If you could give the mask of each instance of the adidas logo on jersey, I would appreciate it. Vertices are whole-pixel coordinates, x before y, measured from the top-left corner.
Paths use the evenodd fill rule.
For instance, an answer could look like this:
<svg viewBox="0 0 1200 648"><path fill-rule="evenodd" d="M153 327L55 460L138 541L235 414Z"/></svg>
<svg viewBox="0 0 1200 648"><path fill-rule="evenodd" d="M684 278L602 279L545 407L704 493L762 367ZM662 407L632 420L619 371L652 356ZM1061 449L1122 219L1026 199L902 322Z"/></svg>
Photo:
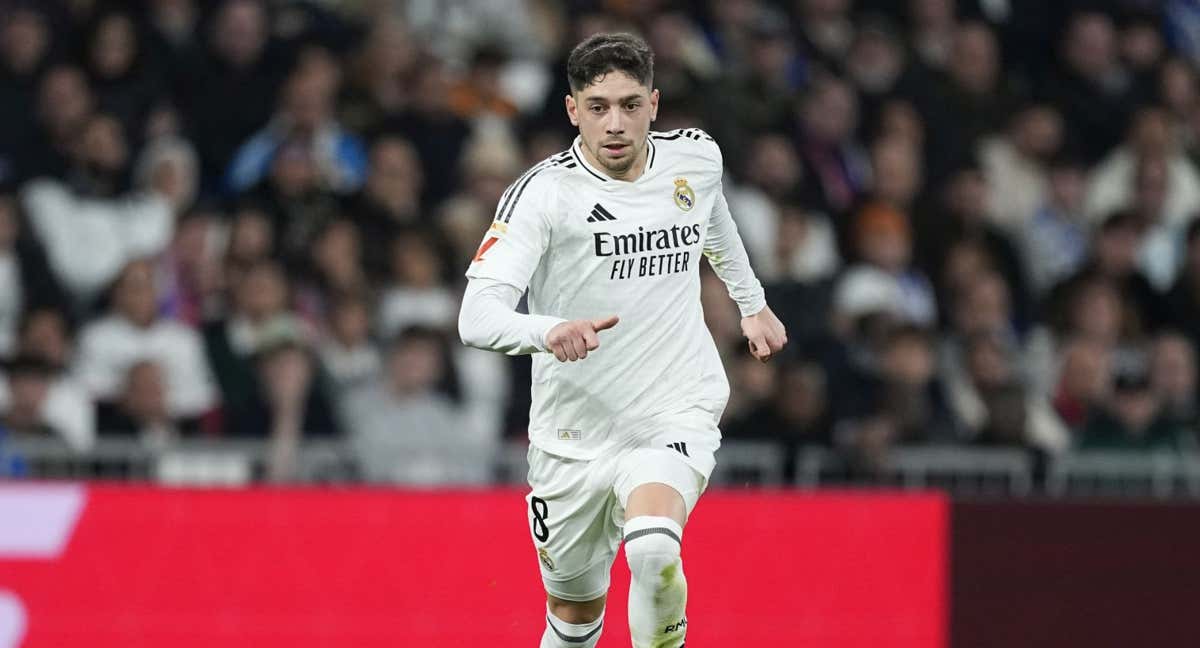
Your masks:
<svg viewBox="0 0 1200 648"><path fill-rule="evenodd" d="M591 223L607 221L613 221L617 220L614 216L605 209L601 204L596 203L587 219L587 222Z"/></svg>
<svg viewBox="0 0 1200 648"><path fill-rule="evenodd" d="M667 447L675 450L679 452L685 456L690 456L687 450L686 442L674 442L666 445Z"/></svg>

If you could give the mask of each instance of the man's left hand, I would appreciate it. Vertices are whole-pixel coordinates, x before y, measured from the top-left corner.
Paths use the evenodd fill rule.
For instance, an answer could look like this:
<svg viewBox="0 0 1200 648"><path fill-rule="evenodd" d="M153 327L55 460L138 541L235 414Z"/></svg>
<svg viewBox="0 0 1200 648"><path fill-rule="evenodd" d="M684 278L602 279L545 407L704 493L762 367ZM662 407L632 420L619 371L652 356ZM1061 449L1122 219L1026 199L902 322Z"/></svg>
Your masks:
<svg viewBox="0 0 1200 648"><path fill-rule="evenodd" d="M774 314L769 307L764 307L761 311L751 316L742 318L741 323L742 332L748 340L751 353L762 362L766 362L775 354L782 350L787 342L786 330L783 324Z"/></svg>

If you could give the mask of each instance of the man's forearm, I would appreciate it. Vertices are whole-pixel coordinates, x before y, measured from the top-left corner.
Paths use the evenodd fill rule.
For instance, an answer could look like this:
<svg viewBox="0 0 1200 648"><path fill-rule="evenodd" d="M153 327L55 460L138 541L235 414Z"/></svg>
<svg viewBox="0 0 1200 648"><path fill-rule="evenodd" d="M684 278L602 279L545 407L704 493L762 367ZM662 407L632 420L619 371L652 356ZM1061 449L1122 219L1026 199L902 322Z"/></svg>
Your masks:
<svg viewBox="0 0 1200 648"><path fill-rule="evenodd" d="M516 355L528 354L546 351L545 336L550 329L566 320L549 316L518 313L515 309L521 297L521 290L508 284L481 279L471 279L465 292L459 319L459 332L463 343L469 346Z"/></svg>
<svg viewBox="0 0 1200 648"><path fill-rule="evenodd" d="M766 305L764 291L750 264L749 257L730 213L724 196L720 195L714 208L709 227L704 251L715 273L725 284L731 298L737 303L742 316L747 317L760 312Z"/></svg>

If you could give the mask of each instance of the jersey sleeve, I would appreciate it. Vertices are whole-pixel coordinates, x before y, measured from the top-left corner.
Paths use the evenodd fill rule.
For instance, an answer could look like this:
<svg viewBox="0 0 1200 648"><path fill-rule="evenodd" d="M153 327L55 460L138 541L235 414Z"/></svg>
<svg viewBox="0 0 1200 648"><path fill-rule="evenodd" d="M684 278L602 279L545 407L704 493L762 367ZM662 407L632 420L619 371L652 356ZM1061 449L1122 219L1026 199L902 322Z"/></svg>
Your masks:
<svg viewBox="0 0 1200 648"><path fill-rule="evenodd" d="M522 291L526 289L549 245L551 230L551 223L548 205L552 204L554 185L541 170L535 167L511 185L499 201L495 216L465 274L469 278L489 279L514 286Z"/></svg>
<svg viewBox="0 0 1200 648"><path fill-rule="evenodd" d="M749 256L739 234L724 194L723 185L718 183L718 192L710 220L704 247L704 253L717 276L724 282L731 298L736 302L743 317L754 315L766 306L765 293L749 262ZM707 143L711 146L713 159L720 174L722 163L721 153L715 142L709 138Z"/></svg>
<svg viewBox="0 0 1200 648"><path fill-rule="evenodd" d="M509 284L483 278L473 278L467 283L459 318L459 331L461 340L468 346L515 355L547 351L545 339L550 329L566 320L548 316L524 314L514 311L522 294L521 290Z"/></svg>

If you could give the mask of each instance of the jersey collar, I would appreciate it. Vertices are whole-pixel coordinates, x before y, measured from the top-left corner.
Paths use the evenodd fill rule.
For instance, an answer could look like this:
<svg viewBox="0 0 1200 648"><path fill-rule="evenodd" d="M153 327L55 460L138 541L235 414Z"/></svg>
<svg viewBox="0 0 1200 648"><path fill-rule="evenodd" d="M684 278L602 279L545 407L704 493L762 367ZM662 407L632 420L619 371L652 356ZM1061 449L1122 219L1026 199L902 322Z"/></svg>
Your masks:
<svg viewBox="0 0 1200 648"><path fill-rule="evenodd" d="M605 173L592 165L585 156L581 146L581 137L577 135L570 150L577 164L586 172L601 182L610 183L617 182ZM656 148L648 133L647 138L648 156L646 166L641 175L632 182L637 183L647 176L653 168L656 154Z"/></svg>

